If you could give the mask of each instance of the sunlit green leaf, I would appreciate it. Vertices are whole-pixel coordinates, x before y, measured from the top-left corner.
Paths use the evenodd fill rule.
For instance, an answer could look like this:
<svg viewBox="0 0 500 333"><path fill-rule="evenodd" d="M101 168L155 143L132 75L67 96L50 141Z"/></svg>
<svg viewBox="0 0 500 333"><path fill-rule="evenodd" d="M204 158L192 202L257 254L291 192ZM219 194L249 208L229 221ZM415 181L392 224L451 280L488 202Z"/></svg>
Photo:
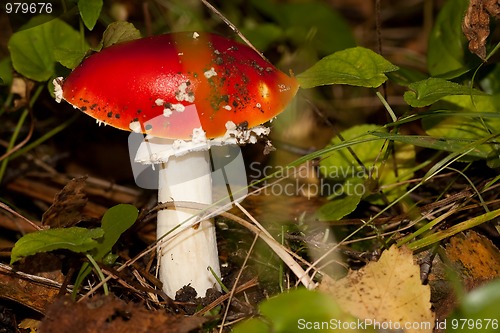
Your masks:
<svg viewBox="0 0 500 333"><path fill-rule="evenodd" d="M366 87L378 87L388 79L384 73L395 71L399 68L393 65L378 54L368 49L360 47L356 47L337 52L320 60L310 68L296 76L302 88L310 88L318 86L336 84L343 84Z"/></svg>
<svg viewBox="0 0 500 333"><path fill-rule="evenodd" d="M472 141L487 137L495 133L499 133L500 123L500 119L496 117L487 117L481 116L487 113L491 113L496 116L498 113L498 105L500 105L500 95L489 95L485 96L455 96L447 96L433 106L433 108L459 112L466 111L473 114L477 112L477 118L471 115L467 116L463 116L459 115L455 116L449 114L441 116L426 117L422 119L423 126L427 133L433 137L438 138L448 138L456 140L456 144L460 144L462 139L462 146L464 146ZM474 152L471 152L470 156L481 156L481 158L487 158L493 152L498 152L498 145L488 144L483 144L475 148ZM494 163L492 159L490 163Z"/></svg>
<svg viewBox="0 0 500 333"><path fill-rule="evenodd" d="M47 17L43 15L38 15L27 23L34 26L34 27L14 33L9 41L8 46L11 55L13 66L17 72L31 79L38 81L45 81L55 75L55 49L79 50L83 52L88 49L86 42L82 40L82 36L75 30L65 22L59 19L54 19L47 21ZM39 22L45 23L36 25Z"/></svg>
<svg viewBox="0 0 500 333"><path fill-rule="evenodd" d="M93 30L94 27L100 15L101 10L103 5L103 0L78 0L78 7L83 21L85 25L89 30Z"/></svg>
<svg viewBox="0 0 500 333"><path fill-rule="evenodd" d="M496 134L500 128L500 120L498 117L498 107L500 104L500 95L485 95L481 96L452 96L448 96L442 99L439 103L435 104L431 110L438 110L445 109L449 111L455 111L459 115L453 118L453 113L448 112L446 114L423 118L422 122L427 133L435 137L452 137L466 139L477 139L487 135L491 132ZM455 125L447 125L446 120L451 120ZM457 127L456 123L461 123L466 128ZM464 111L468 111L467 116L460 114ZM487 117L487 113L492 113L492 117ZM483 118L484 123L479 120L479 116ZM474 119L474 114L478 116Z"/></svg>
<svg viewBox="0 0 500 333"><path fill-rule="evenodd" d="M429 38L429 43L427 57L428 70L432 76L436 76L441 75L450 78L456 77L465 71L467 71L465 57L467 48L466 39L462 31L462 22L464 14L469 4L469 0L448 0L441 9ZM454 75L446 74L454 71Z"/></svg>
<svg viewBox="0 0 500 333"><path fill-rule="evenodd" d="M97 239L103 236L104 232L102 228L90 229L75 227L69 228L58 228L39 231L27 234L18 240L15 244L11 254L11 264L19 260L24 257L38 253L51 251L59 249L66 249L75 252L85 252L95 248L98 244Z"/></svg>
<svg viewBox="0 0 500 333"><path fill-rule="evenodd" d="M412 107L422 107L430 105L447 96L456 95L484 95L485 93L475 89L439 78L428 78L428 79L410 84L408 87L410 90L405 92L404 97L405 101Z"/></svg>

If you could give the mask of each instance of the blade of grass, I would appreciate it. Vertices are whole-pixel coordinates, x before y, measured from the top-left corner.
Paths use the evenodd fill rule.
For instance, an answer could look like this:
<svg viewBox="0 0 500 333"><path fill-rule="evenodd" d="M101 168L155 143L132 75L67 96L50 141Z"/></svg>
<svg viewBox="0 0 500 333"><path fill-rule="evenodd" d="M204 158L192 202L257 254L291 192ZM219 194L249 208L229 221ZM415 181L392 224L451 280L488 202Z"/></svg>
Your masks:
<svg viewBox="0 0 500 333"><path fill-rule="evenodd" d="M490 211L481 194L476 187L470 178L466 176L463 172L457 169L450 167L447 168L458 173L464 177L470 185L476 194L479 199L481 203L481 204L485 210L485 212L489 212Z"/></svg>
<svg viewBox="0 0 500 333"><path fill-rule="evenodd" d="M9 160L8 156L10 151L14 148L15 143L19 135L21 129L26 119L29 114L29 109L25 108L27 109L24 109L18 121L10 140L6 150L6 155L5 153L2 157L2 162L0 166L0 182L1 182L4 176Z"/></svg>
<svg viewBox="0 0 500 333"><path fill-rule="evenodd" d="M426 111L416 114L411 114L391 123L388 123L383 126L385 128L393 127L408 123L419 120L424 118L435 117L439 117L450 116L459 117L478 118L478 117L490 119L496 119L500 118L500 113L490 112L476 112L441 110L429 110L431 111Z"/></svg>
<svg viewBox="0 0 500 333"><path fill-rule="evenodd" d="M421 249L454 235L458 233L472 228L489 221L500 216L500 209L498 209L493 211L474 217L466 221L462 222L444 230L440 230L432 234L408 244L408 248L414 251Z"/></svg>
<svg viewBox="0 0 500 333"><path fill-rule="evenodd" d="M363 225L347 237L353 236L353 234L359 231L366 226L371 224L374 220L387 211L406 197L411 193L421 186L427 181L445 169L451 164L468 154L470 150L474 148L476 145L484 143L489 137L476 141L451 154L448 155L440 161L434 164L423 177L421 181L396 200L387 205ZM398 246L402 245L424 232L428 230L441 221L439 218L433 224L424 226L420 229L404 238L398 244Z"/></svg>
<svg viewBox="0 0 500 333"><path fill-rule="evenodd" d="M454 213L454 210L450 209L449 211L431 221L431 222L427 223L423 226L414 232L408 235L397 242L396 245L399 247L407 243L411 240L417 237L423 233L431 229L438 224Z"/></svg>
<svg viewBox="0 0 500 333"><path fill-rule="evenodd" d="M499 181L500 181L500 175L497 176L486 184L483 189L483 191L487 190L489 188Z"/></svg>
<svg viewBox="0 0 500 333"><path fill-rule="evenodd" d="M14 159L26 153L44 142L57 134L66 128L77 119L80 115L80 113L75 113L71 118L59 125L54 128L36 140L25 146L14 153L10 157L9 155L9 160Z"/></svg>
<svg viewBox="0 0 500 333"><path fill-rule="evenodd" d="M212 267L208 266L208 268L210 272L219 284L220 285L222 290L226 293L230 292L229 291L229 289L224 284L221 279L215 272Z"/></svg>
<svg viewBox="0 0 500 333"><path fill-rule="evenodd" d="M394 112L388 103L385 99L380 92L377 91L376 94L384 106L391 117L392 121L395 122L397 121L397 118Z"/></svg>
<svg viewBox="0 0 500 333"><path fill-rule="evenodd" d="M30 115L33 106L35 102L38 98L44 87L43 85L39 85L30 99L28 106L23 111L9 142L9 144L4 155L0 157L0 160L2 160L0 167L0 183L1 183L7 167L9 160L9 156L26 144L31 137L34 127L34 122L32 121L28 134L19 144L15 145L15 143L19 135L21 128L25 121L27 116Z"/></svg>

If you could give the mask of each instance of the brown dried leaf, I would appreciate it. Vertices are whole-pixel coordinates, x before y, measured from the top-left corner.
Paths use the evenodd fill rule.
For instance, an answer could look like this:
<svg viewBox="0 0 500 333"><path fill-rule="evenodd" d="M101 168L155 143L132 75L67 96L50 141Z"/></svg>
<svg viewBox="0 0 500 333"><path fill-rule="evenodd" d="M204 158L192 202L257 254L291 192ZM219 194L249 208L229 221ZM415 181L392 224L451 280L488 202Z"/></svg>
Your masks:
<svg viewBox="0 0 500 333"><path fill-rule="evenodd" d="M42 321L39 328L39 333L72 333L76 332L83 333L111 332L130 333L162 332L181 333L186 333L201 326L207 320L203 317L193 316L188 317L170 314L165 311L149 311L140 304L126 303L114 296L96 296L78 303L73 302L69 296L65 296L56 300L48 309L46 316Z"/></svg>
<svg viewBox="0 0 500 333"><path fill-rule="evenodd" d="M446 247L446 253L450 261L461 264L465 271L465 274L475 280L489 280L500 276L500 252L489 239L471 230L464 234L460 234L452 237Z"/></svg>
<svg viewBox="0 0 500 333"><path fill-rule="evenodd" d="M38 283L27 279L21 279L17 276L13 275L5 275L0 273L0 294L2 299L7 299L23 305L42 314L48 304L48 303L56 297L60 290L43 286Z"/></svg>
<svg viewBox="0 0 500 333"><path fill-rule="evenodd" d="M471 0L463 21L462 29L469 42L469 50L473 53L477 55L484 61L486 57L486 40L490 33L490 15L497 19L500 18L500 0Z"/></svg>
<svg viewBox="0 0 500 333"><path fill-rule="evenodd" d="M34 278L36 276L60 283L65 279L60 270L61 263L54 254L41 253L25 259L20 265L16 265L15 271L6 266L0 266L0 298L10 300L32 309L40 313L44 313L48 305L56 298L59 293L59 288L53 285L49 285L42 283ZM24 275L21 273L26 273L33 276Z"/></svg>
<svg viewBox="0 0 500 333"><path fill-rule="evenodd" d="M52 227L70 227L76 224L82 220L82 212L87 202L87 197L83 190L87 177L79 177L71 180L61 191L57 193L51 206L43 215L42 220L42 224Z"/></svg>
<svg viewBox="0 0 500 333"><path fill-rule="evenodd" d="M363 320L370 320L382 323L399 323L402 329L408 324L427 323L428 327L421 326L417 329L406 329L408 333L420 333L431 332L434 325L434 315L431 310L430 295L430 288L421 284L419 266L414 263L411 250L393 246L388 250L384 251L379 261L370 263L360 270L350 271L346 277L337 281L328 279L322 283L320 288L333 296L343 310Z"/></svg>

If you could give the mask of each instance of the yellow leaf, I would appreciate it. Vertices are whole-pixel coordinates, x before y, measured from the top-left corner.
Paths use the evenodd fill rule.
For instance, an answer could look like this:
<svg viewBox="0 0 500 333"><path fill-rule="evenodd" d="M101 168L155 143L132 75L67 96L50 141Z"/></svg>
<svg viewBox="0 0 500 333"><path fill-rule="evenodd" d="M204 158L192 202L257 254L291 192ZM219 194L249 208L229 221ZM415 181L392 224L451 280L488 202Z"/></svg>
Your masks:
<svg viewBox="0 0 500 333"><path fill-rule="evenodd" d="M379 261L370 263L360 270L350 271L346 277L337 281L329 279L323 280L320 289L331 295L343 310L359 318L368 324L372 323L375 329L402 329L408 333L431 333L434 326L434 314L431 310L430 295L430 289L428 285L422 285L420 279L420 267L413 262L412 252L405 248L399 248L393 246L388 250L384 251Z"/></svg>

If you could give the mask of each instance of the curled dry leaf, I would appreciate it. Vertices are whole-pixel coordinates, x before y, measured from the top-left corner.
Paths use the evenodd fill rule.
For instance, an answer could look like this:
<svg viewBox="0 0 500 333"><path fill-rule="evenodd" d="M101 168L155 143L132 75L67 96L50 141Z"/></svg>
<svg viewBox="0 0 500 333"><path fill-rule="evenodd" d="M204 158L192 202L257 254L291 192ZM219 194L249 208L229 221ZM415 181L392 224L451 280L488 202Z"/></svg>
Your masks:
<svg viewBox="0 0 500 333"><path fill-rule="evenodd" d="M379 261L370 263L360 270L350 271L346 277L337 281L330 279L323 280L320 289L331 295L343 310L363 320L367 323L384 323L392 328L401 329L408 333L419 333L432 332L434 325L434 314L431 310L430 295L430 289L428 285L422 285L420 279L420 267L414 263L411 251L405 248L399 248L393 246L388 250L384 251Z"/></svg>
<svg viewBox="0 0 500 333"><path fill-rule="evenodd" d="M84 208L87 203L87 197L84 191L87 177L79 177L71 180L61 191L57 193L52 204L49 208L43 215L41 224L52 227L71 227L81 221L83 217L82 213Z"/></svg>
<svg viewBox="0 0 500 333"><path fill-rule="evenodd" d="M500 18L500 0L471 0L463 21L462 29L469 42L469 50L484 60L486 59L486 40L490 33L490 15L498 19Z"/></svg>

